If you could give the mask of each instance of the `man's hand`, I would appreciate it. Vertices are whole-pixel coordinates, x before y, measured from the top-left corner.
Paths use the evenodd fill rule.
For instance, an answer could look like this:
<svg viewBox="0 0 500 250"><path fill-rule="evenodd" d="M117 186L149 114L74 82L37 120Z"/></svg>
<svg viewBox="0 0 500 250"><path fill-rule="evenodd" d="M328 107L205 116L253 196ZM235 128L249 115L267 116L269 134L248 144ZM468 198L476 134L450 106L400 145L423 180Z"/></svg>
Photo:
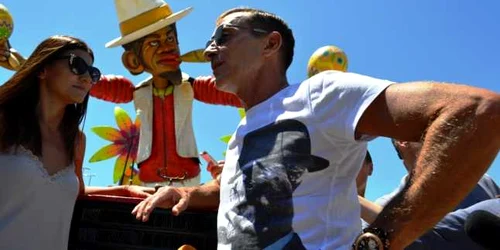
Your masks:
<svg viewBox="0 0 500 250"><path fill-rule="evenodd" d="M207 165L207 171L209 171L213 179L217 179L217 177L221 174L223 167L225 163L225 161L223 160L221 160L217 162L217 165L210 163Z"/></svg>
<svg viewBox="0 0 500 250"><path fill-rule="evenodd" d="M172 208L172 214L176 216L178 215L187 208L190 200L190 193L188 188L178 188L166 186L159 189L154 195L150 196L141 202L133 209L132 214L135 215L137 220L141 220L144 222L148 221L150 215L154 208L158 207L165 208Z"/></svg>

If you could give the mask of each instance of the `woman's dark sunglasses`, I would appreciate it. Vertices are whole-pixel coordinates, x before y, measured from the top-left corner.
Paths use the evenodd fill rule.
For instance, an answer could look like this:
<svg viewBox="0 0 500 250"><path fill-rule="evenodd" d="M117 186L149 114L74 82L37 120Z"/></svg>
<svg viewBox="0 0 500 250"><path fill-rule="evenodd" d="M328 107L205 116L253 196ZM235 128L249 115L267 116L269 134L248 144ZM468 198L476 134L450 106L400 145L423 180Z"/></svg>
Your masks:
<svg viewBox="0 0 500 250"><path fill-rule="evenodd" d="M270 33L265 30L257 28L253 28L242 26L225 24L218 26L213 35L209 41L207 41L205 48L208 48L213 41L217 47L222 45L229 40L230 36L226 34L224 34L224 28L229 28L233 27L235 28L251 30L251 31L262 34L265 34Z"/></svg>
<svg viewBox="0 0 500 250"><path fill-rule="evenodd" d="M74 54L70 53L70 55L57 57L56 59L69 59L68 62L69 67L72 73L76 75L81 75L87 72L89 72L89 74L92 80L92 83L96 83L100 78L101 74L98 68L91 66L90 66L86 63L84 59Z"/></svg>

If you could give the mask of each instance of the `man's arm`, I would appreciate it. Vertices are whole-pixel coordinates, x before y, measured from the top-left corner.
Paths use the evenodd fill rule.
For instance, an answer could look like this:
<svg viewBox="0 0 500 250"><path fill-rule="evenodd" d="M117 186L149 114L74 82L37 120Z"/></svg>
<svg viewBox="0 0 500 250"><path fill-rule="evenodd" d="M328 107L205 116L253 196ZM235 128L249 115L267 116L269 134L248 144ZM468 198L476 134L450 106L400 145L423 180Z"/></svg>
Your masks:
<svg viewBox="0 0 500 250"><path fill-rule="evenodd" d="M166 208L166 209L171 208L173 215L178 215L188 208L193 209L216 209L219 204L220 185L219 178L210 181L206 184L194 187L182 187L178 188L167 186L161 188L153 195L140 202L133 210L132 213L138 220L147 221L152 211L157 207Z"/></svg>
<svg viewBox="0 0 500 250"><path fill-rule="evenodd" d="M209 181L205 184L197 187L191 188L190 195L192 200L190 202L187 208L198 209L217 209L219 204L220 194L220 174L216 178Z"/></svg>
<svg viewBox="0 0 500 250"><path fill-rule="evenodd" d="M500 145L500 95L493 92L468 86L439 83L413 83L411 84L395 84L388 87L365 111L356 128L356 137L359 138L362 134L388 137L410 141L423 141L422 150L417 161L415 169L410 175L407 186L387 204L371 227L378 227L388 231L392 249L402 249L438 222L447 212L451 211L472 188L486 171L498 153Z"/></svg>

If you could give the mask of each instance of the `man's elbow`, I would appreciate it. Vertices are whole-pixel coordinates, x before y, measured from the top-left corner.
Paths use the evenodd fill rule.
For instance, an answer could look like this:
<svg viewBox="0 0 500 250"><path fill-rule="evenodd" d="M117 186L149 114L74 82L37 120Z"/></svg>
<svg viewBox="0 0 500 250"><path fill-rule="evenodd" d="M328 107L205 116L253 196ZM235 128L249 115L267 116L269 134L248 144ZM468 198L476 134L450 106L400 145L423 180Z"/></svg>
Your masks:
<svg viewBox="0 0 500 250"><path fill-rule="evenodd" d="M485 127L488 131L488 133L492 135L495 139L500 140L500 95L493 93L489 95L482 98L476 112L479 118L480 117Z"/></svg>
<svg viewBox="0 0 500 250"><path fill-rule="evenodd" d="M475 127L475 131L474 131L477 136L482 136L486 137L489 142L488 144L492 146L494 150L498 151L500 147L500 95L490 92L482 93L482 95L474 97L473 101L469 102L469 107L473 107L474 112L473 113Z"/></svg>

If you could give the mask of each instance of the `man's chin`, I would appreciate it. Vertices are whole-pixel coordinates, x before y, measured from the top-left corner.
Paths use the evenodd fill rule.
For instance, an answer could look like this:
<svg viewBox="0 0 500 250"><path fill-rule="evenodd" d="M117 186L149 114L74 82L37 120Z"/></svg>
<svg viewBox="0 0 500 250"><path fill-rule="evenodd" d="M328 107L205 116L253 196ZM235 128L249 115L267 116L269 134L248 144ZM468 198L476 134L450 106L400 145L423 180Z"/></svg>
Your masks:
<svg viewBox="0 0 500 250"><path fill-rule="evenodd" d="M236 91L233 85L229 83L230 82L226 79L222 77L217 77L216 75L215 80L216 88L221 91L235 94L236 92Z"/></svg>

